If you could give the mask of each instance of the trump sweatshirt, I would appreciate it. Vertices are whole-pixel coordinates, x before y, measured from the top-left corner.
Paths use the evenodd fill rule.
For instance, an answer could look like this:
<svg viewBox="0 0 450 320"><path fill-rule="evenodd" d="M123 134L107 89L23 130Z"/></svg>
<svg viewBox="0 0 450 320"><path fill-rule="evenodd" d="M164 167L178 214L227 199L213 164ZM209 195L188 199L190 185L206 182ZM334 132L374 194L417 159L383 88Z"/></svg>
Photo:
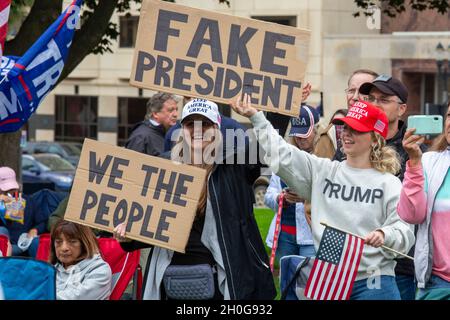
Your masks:
<svg viewBox="0 0 450 320"><path fill-rule="evenodd" d="M286 142L274 129L264 116L261 111L250 118L258 140L265 153L264 160L281 179L301 197L311 201L311 209L312 229L314 244L317 251L325 227L319 223L324 222L333 227L340 228L363 237L375 230L382 230L385 236L384 245L406 254L412 246L414 241L413 227L401 220L396 211L402 185L399 179L390 173L382 173L374 169L359 169L350 167L346 162L331 161L325 158L319 158L302 151ZM366 279L372 276L383 275L394 276L395 254L385 249L364 245L362 256L356 280Z"/></svg>

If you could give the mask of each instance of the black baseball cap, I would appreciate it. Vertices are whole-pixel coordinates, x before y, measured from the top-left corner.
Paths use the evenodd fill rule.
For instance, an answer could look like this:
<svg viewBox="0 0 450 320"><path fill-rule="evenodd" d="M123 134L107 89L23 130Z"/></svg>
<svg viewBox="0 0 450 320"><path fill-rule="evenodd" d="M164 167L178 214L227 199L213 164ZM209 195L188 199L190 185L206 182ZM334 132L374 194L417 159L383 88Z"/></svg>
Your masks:
<svg viewBox="0 0 450 320"><path fill-rule="evenodd" d="M373 88L377 88L379 90L383 93L389 95L397 96L403 103L407 103L408 95L408 91L404 84L399 80L390 76L384 75L380 75L372 82L367 82L361 85L359 91L361 94L368 95Z"/></svg>

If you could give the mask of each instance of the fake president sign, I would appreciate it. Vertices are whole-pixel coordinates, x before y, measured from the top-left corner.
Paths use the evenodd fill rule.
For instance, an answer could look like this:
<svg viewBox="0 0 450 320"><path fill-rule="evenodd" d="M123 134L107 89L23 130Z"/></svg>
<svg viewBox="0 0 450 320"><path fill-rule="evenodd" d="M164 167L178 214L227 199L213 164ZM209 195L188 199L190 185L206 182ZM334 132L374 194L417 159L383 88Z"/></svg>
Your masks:
<svg viewBox="0 0 450 320"><path fill-rule="evenodd" d="M135 86L190 96L205 98L219 102L228 103L242 93L250 93L252 102L258 109L290 115L298 117L301 100L301 95L307 62L310 32L306 30L212 12L155 0L146 0L142 5L135 52L130 83Z"/></svg>
<svg viewBox="0 0 450 320"><path fill-rule="evenodd" d="M133 239L180 252L184 252L195 215L201 190L205 181L206 171L192 166L177 164L171 161L146 155L130 150L91 140L85 139L64 219L110 232L120 223L126 223L126 229L127 237Z"/></svg>

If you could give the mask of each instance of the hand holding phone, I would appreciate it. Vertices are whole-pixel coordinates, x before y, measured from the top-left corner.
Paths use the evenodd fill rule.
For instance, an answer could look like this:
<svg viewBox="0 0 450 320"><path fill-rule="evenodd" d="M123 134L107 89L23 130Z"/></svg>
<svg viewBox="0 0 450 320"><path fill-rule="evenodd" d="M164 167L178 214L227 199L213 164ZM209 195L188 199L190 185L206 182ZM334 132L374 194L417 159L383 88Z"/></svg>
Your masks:
<svg viewBox="0 0 450 320"><path fill-rule="evenodd" d="M442 133L443 129L443 119L441 115L415 115L408 117L408 129L412 128L416 129L414 133L416 135L438 135Z"/></svg>

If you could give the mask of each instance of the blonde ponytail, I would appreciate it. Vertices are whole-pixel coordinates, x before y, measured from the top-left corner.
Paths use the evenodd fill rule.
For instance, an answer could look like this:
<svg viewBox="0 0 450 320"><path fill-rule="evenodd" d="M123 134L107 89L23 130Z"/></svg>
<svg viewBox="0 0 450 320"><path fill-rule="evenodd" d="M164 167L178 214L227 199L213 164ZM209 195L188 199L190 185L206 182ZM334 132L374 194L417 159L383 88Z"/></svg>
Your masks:
<svg viewBox="0 0 450 320"><path fill-rule="evenodd" d="M384 138L380 134L376 132L372 132L372 140L376 143L372 147L370 155L370 163L372 164L373 168L383 173L387 172L395 175L401 170L401 166L397 152L392 147L386 146L386 142Z"/></svg>

